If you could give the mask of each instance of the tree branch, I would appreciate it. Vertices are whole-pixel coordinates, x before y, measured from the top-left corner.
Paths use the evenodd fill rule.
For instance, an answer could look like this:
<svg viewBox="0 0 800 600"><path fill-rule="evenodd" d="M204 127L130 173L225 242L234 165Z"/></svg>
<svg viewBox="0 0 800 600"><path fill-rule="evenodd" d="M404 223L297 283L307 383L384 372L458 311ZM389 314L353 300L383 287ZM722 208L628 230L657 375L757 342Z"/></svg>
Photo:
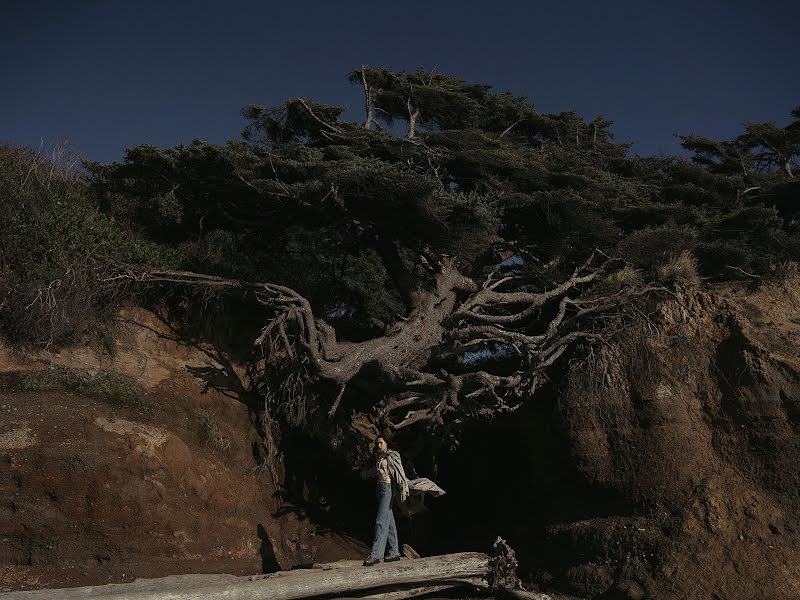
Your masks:
<svg viewBox="0 0 800 600"><path fill-rule="evenodd" d="M374 109L372 99L372 91L366 80L366 73L364 65L361 66L361 77L365 94L366 116L365 122L363 126L365 130L370 130L374 120Z"/></svg>

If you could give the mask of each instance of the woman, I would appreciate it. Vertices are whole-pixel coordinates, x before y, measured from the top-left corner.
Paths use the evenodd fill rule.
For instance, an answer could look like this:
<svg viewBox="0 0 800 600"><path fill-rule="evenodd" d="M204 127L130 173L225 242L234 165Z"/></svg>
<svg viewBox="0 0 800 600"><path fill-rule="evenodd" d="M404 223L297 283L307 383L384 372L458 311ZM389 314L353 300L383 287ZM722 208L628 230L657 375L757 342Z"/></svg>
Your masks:
<svg viewBox="0 0 800 600"><path fill-rule="evenodd" d="M391 505L394 494L393 487L393 481L400 484L400 502L405 502L408 492L407 480L405 476L399 454L395 451L389 451L385 438L378 436L375 441L375 466L361 472L362 477L367 478L374 476L377 480L377 489L378 507L375 525L374 541L370 555L363 562L363 566L372 566L378 563L385 555L387 543L389 553L383 561L390 562L399 560L400 556L396 525ZM395 478L392 477L392 471L395 471Z"/></svg>
<svg viewBox="0 0 800 600"><path fill-rule="evenodd" d="M422 478L409 481L406 476L399 453L388 449L386 438L380 436L375 439L375 466L360 472L363 478L375 477L377 481L377 489L378 507L375 526L375 534L371 553L363 562L363 566L374 566L385 556L388 544L388 554L383 562L392 562L400 559L400 555L396 524L392 510L392 500L396 495L401 503L405 503L411 489L421 495L424 491L438 497L446 492L428 479Z"/></svg>

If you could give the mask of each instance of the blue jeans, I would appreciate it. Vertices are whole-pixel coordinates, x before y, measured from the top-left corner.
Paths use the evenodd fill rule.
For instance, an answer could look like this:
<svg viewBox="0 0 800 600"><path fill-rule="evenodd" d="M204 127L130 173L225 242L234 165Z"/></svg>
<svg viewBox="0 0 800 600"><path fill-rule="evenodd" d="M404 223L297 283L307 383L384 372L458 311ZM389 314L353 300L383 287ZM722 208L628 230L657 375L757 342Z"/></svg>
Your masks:
<svg viewBox="0 0 800 600"><path fill-rule="evenodd" d="M383 558L385 554L387 543L388 541L388 546L389 556L399 556L399 548L396 525L391 505L393 492L391 483L378 483L377 489L378 507L375 526L375 532L374 541L370 555L374 558Z"/></svg>

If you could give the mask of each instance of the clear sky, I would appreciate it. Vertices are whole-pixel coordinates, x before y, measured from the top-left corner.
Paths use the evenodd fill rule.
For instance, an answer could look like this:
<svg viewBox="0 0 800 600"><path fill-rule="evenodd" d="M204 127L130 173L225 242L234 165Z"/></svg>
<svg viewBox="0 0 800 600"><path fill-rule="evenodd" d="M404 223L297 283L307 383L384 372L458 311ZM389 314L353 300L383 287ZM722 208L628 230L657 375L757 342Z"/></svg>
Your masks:
<svg viewBox="0 0 800 600"><path fill-rule="evenodd" d="M3 1L0 13L0 142L37 146L65 139L84 157L105 162L121 158L125 148L141 143L168 146L198 138L219 143L238 137L244 124L238 112L245 104L274 104L299 94L347 107L346 118L363 119L362 90L347 83L346 73L362 64L412 70L420 66L528 96L539 111L549 112L573 110L588 118L601 114L614 120L618 140L634 142L635 154L678 153L673 133L698 133L713 137L732 137L744 120L788 122L790 109L800 104L800 72L797 67L800 2L723 0L665 1L452 1L352 2L343 0L191 2L137 0Z"/></svg>

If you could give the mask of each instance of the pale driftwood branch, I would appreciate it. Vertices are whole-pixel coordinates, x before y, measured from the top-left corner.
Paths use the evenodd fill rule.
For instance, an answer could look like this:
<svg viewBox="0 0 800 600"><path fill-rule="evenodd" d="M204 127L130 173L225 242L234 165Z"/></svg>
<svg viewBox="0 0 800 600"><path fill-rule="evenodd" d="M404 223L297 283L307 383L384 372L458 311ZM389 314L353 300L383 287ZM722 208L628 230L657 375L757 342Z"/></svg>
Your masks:
<svg viewBox="0 0 800 600"><path fill-rule="evenodd" d="M524 121L526 119L520 119L511 125L507 128L500 134L499 138L502 138L507 134L515 127Z"/></svg>
<svg viewBox="0 0 800 600"><path fill-rule="evenodd" d="M548 594L537 592L522 590L507 590L503 593L509 598L516 600L555 600L555 598Z"/></svg>
<svg viewBox="0 0 800 600"><path fill-rule="evenodd" d="M422 409L408 412L405 419L396 424L389 423L396 430L402 429L419 422L430 419L431 415L431 411L428 409Z"/></svg>
<svg viewBox="0 0 800 600"><path fill-rule="evenodd" d="M459 582L487 577L489 568L489 556L479 553L459 553L376 565L372 567L355 566L332 569L310 569L300 570L252 582L247 577L222 579L206 576L196 584L189 578L183 578L178 586L174 580L160 584L158 579L130 584L117 584L63 589L15 592L1 595L3 600L193 600L200 598L207 600L294 600L336 594L354 594L376 589L389 591L390 587L413 589L433 585L457 586Z"/></svg>
<svg viewBox="0 0 800 600"><path fill-rule="evenodd" d="M403 600L414 597L454 588L464 588L471 591L483 591L488 590L488 583L481 577L463 579L456 579L439 582L430 582L424 585L411 584L398 589L397 585L390 589L384 587L368 590L361 594L355 594L345 597L340 597L339 600L345 600L349 598L358 598L362 600ZM316 563L306 568L250 576L248 580L253 581L283 577L294 577L322 570L326 571L345 568L362 568L362 560L345 560L328 563Z"/></svg>
<svg viewBox="0 0 800 600"><path fill-rule="evenodd" d="M450 590L458 589L462 594L470 592L475 593L479 592L483 593L487 592L489 588L487 583L483 579L477 578L472 579L465 579L449 580L444 582L417 587L409 587L402 589L393 589L384 591L370 590L366 595L356 595L337 598L337 600L403 600L429 594ZM536 600L534 597L527 600ZM526 600L522 598L519 600Z"/></svg>
<svg viewBox="0 0 800 600"><path fill-rule="evenodd" d="M726 268L738 271L747 276L753 278L761 278L761 276L759 275L753 274L746 271L738 267L729 265L726 265Z"/></svg>

